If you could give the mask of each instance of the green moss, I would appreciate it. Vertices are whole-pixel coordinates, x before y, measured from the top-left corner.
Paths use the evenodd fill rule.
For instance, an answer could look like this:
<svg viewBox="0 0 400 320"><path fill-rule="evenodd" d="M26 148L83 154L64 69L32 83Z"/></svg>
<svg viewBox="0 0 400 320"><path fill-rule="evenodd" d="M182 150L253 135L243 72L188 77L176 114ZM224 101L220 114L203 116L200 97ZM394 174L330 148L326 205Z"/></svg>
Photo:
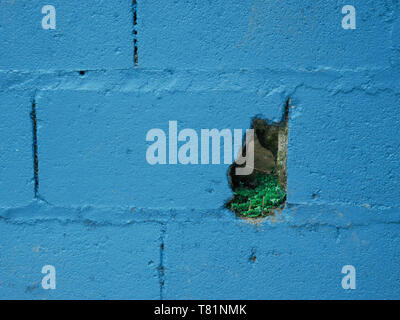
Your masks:
<svg viewBox="0 0 400 320"><path fill-rule="evenodd" d="M244 217L254 218L271 214L271 209L278 207L285 202L286 193L279 183L278 180L274 174L258 174L254 180L256 187L249 188L240 183L240 186L234 189L234 196L228 205L231 210Z"/></svg>

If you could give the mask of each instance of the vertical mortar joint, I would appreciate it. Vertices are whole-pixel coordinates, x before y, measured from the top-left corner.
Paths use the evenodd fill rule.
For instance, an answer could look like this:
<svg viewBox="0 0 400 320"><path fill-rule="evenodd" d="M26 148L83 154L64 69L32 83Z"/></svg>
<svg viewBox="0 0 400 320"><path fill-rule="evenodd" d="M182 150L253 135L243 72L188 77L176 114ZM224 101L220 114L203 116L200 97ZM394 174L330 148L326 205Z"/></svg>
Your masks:
<svg viewBox="0 0 400 320"><path fill-rule="evenodd" d="M137 68L138 66L138 56L137 37L137 1L135 0L132 1L133 20L133 28L134 54L134 63Z"/></svg>
<svg viewBox="0 0 400 320"><path fill-rule="evenodd" d="M32 107L30 115L32 123L32 147L33 161L33 165L34 173L33 171L34 189L34 195L35 199L38 198L39 184L39 175L38 170L39 172L38 157L38 153L37 132L37 119L36 106L36 102L34 98L32 102Z"/></svg>
<svg viewBox="0 0 400 320"><path fill-rule="evenodd" d="M158 272L160 289L160 300L163 300L164 296L165 276L164 257L165 243L164 238L165 240L165 235L166 231L165 226L164 224L161 230L160 241L160 264L158 268Z"/></svg>

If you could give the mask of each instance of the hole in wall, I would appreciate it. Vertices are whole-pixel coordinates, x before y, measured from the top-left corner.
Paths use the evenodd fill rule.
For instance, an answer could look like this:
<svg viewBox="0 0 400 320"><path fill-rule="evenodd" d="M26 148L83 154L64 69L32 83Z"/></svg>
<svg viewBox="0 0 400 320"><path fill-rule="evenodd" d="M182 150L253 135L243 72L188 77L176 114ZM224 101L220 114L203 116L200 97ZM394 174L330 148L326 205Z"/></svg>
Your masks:
<svg viewBox="0 0 400 320"><path fill-rule="evenodd" d="M234 195L226 204L226 207L242 218L259 218L274 215L277 210L283 209L286 201L287 167L287 154L288 130L290 99L286 102L284 113L280 122L270 124L267 120L256 117L252 120L251 128L254 134L249 143L253 142L254 158L253 173L246 175L237 175L237 167L243 167L247 164L238 164L237 160L231 165L228 171L228 179ZM246 138L240 154L246 155L247 149L252 150L246 146L247 136Z"/></svg>
<svg viewBox="0 0 400 320"><path fill-rule="evenodd" d="M257 256L256 256L254 248L251 250L251 253L248 259L250 261L248 262L255 263L257 260Z"/></svg>

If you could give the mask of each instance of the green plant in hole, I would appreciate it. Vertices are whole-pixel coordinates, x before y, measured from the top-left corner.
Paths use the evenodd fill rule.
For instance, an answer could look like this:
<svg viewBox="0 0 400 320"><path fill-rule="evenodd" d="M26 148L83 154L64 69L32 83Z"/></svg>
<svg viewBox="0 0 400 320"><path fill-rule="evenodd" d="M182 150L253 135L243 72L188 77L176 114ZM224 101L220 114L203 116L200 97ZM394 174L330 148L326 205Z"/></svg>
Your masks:
<svg viewBox="0 0 400 320"><path fill-rule="evenodd" d="M285 202L286 193L283 187L279 184L278 180L274 174L258 174L255 179L254 182L255 187L246 187L242 182L234 191L234 196L228 205L231 210L242 216L252 218L269 215L271 213L271 209L278 207Z"/></svg>

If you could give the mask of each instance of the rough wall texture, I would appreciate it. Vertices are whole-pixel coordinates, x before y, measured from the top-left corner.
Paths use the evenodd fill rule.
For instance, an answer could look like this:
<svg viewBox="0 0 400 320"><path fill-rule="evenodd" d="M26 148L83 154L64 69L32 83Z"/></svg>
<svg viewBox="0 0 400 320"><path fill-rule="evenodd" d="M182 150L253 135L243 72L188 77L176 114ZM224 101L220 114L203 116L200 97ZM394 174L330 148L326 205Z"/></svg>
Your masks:
<svg viewBox="0 0 400 320"><path fill-rule="evenodd" d="M249 0L217 1L174 0L152 1L50 1L57 11L56 30L43 30L41 8L49 2L37 0L0 0L0 213L0 298L46 299L65 298L209 299L222 298L250 299L301 298L353 299L368 298L400 298L400 112L400 5L398 0L306 1ZM286 209L275 218L252 224L238 218L222 206L232 195L227 176L228 165L150 165L146 160L146 132L155 127L168 132L168 121L176 120L180 129L248 128L254 115L279 122L288 97L292 105L289 123L287 201ZM343 265L353 265L357 271L357 289L345 290L341 286ZM342 6L352 4L357 9L357 29L342 29ZM53 265L57 271L55 291L42 289L43 265Z"/></svg>

